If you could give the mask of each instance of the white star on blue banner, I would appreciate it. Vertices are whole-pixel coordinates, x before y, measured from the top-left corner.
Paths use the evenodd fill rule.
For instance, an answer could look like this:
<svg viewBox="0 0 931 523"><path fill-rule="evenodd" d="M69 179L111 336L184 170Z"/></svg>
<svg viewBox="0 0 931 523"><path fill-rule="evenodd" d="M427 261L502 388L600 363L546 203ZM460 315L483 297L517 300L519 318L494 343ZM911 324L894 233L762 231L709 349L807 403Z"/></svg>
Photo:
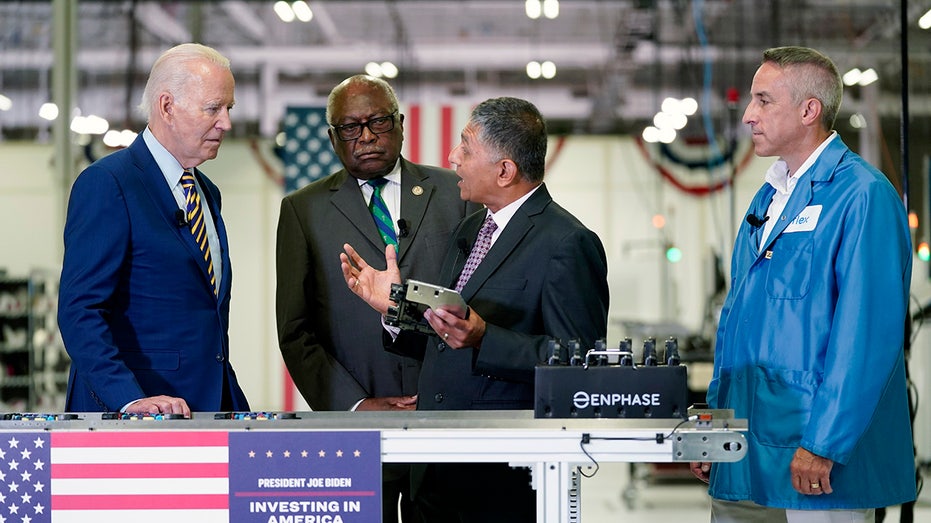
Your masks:
<svg viewBox="0 0 931 523"><path fill-rule="evenodd" d="M312 182L342 169L342 164L332 149L327 132L328 126L325 117L325 107L287 107L284 121L284 131L286 139L284 149L283 159L285 166L284 172L285 192L290 193Z"/></svg>
<svg viewBox="0 0 931 523"><path fill-rule="evenodd" d="M50 467L48 436L24 433L20 434L0 434L0 523L41 523L51 521Z"/></svg>

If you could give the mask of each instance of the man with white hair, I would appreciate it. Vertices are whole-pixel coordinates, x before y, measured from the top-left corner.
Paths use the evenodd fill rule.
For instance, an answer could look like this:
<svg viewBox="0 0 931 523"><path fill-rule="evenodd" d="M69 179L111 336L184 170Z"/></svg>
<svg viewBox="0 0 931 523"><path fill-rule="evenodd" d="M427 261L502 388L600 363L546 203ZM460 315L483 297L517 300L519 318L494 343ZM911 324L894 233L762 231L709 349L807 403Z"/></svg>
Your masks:
<svg viewBox="0 0 931 523"><path fill-rule="evenodd" d="M140 107L149 124L128 148L108 155L84 169L72 187L64 233L65 250L59 296L59 325L71 362L65 410L78 412L115 411L190 415L191 411L248 410L248 404L229 361L229 315L231 275L226 229L220 214L220 191L197 167L207 160L215 158L225 133L231 129L230 110L234 104L234 81L229 61L214 49L198 44L182 44L163 53L152 67Z"/></svg>

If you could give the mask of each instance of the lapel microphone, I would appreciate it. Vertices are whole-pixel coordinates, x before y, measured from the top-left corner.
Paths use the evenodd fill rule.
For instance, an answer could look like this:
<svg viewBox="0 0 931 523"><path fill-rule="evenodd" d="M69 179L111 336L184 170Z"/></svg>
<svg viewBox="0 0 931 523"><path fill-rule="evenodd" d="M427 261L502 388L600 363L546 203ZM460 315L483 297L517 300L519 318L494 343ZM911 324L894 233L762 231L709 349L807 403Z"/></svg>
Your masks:
<svg viewBox="0 0 931 523"><path fill-rule="evenodd" d="M177 227L183 227L189 225L187 220L185 211L181 209L177 209L175 212L175 218L177 222Z"/></svg>
<svg viewBox="0 0 931 523"><path fill-rule="evenodd" d="M761 218L752 213L747 215L746 220L749 225L755 229L762 227L769 218L769 216L765 216Z"/></svg>
<svg viewBox="0 0 931 523"><path fill-rule="evenodd" d="M408 224L406 220L402 218L397 220L397 225L399 230L398 235L399 238L406 238L409 234L409 229Z"/></svg>

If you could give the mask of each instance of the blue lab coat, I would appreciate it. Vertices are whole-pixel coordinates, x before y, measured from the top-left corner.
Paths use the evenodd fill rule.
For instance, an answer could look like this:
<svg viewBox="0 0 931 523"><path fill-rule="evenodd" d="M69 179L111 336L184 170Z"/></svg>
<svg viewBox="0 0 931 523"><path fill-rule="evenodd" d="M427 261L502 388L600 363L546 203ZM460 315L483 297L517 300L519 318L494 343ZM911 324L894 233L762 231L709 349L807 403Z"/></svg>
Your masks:
<svg viewBox="0 0 931 523"><path fill-rule="evenodd" d="M708 391L708 404L713 408L734 409L736 417L749 419L748 456L741 462L713 464L709 492L713 497L728 500L750 500L764 506L813 510L871 508L899 504L916 498L915 473L907 398L903 346L911 268L910 234L903 203L885 176L854 153L837 137L828 145L808 172L800 177L782 215L768 218L777 221L763 249L758 248L762 229L742 221L733 252L730 290L723 308L717 332L714 375ZM789 465L798 446L835 462L830 476L833 494L803 495L794 490ZM764 217L775 190L766 183L754 198L747 212Z"/></svg>

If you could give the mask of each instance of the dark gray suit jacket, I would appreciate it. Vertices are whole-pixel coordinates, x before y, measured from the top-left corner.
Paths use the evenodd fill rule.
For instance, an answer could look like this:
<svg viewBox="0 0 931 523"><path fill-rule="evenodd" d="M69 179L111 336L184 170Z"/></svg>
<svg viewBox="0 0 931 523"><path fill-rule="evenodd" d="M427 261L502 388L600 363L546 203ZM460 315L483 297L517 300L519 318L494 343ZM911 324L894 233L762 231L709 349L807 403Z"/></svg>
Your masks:
<svg viewBox="0 0 931 523"><path fill-rule="evenodd" d="M280 349L291 376L304 398L313 410L348 410L361 398L416 394L420 361L385 352L382 338L383 329L380 316L347 288L341 272L339 258L344 243L350 243L373 268L384 269L384 247L356 179L342 170L284 197L282 202L277 235L277 321ZM401 176L401 216L408 224L409 234L399 239L399 265L403 279L437 281L445 248L459 221L477 206L462 201L459 196L458 179L451 170L414 164L402 159Z"/></svg>
<svg viewBox="0 0 931 523"><path fill-rule="evenodd" d="M505 410L534 408L534 367L547 359L548 340L580 338L584 348L592 348L595 340L606 336L608 304L607 261L600 238L551 199L546 187L542 186L521 205L462 290L463 299L486 321L486 330L480 349L468 348L452 349L438 337L403 331L388 349L424 359L418 390L418 410ZM415 464L412 468L412 493L416 506L426 508L431 521L502 521L503 510L507 521L535 521L535 499L528 474L503 464ZM449 242L438 283L454 287L487 212L483 210L466 217Z"/></svg>
<svg viewBox="0 0 931 523"><path fill-rule="evenodd" d="M488 323L480 350L469 348L453 350L434 335L424 344L424 336L410 331L403 331L389 350L424 359L419 387L418 410L500 410L533 408L534 367L546 359L549 339L558 338L564 342L579 337L584 349L593 348L595 339L606 337L609 299L606 256L600 239L572 215L553 201L544 184L517 211L461 292L464 300ZM486 216L483 210L469 216L456 231L449 244L438 283L453 287Z"/></svg>

